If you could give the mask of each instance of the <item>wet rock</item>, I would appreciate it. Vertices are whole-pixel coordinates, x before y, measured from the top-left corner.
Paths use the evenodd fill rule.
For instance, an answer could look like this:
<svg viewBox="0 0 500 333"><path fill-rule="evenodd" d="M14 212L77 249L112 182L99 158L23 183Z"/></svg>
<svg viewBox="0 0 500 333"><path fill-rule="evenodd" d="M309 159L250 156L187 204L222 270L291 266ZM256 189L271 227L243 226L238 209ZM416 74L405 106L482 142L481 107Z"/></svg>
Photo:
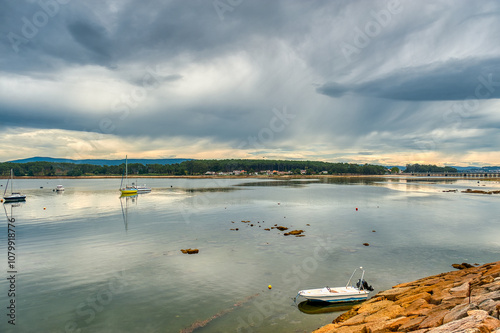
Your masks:
<svg viewBox="0 0 500 333"><path fill-rule="evenodd" d="M463 263L461 264L452 264L452 267L458 269L462 270L463 269L471 268L474 266L467 263Z"/></svg>
<svg viewBox="0 0 500 333"><path fill-rule="evenodd" d="M500 192L500 190L489 191L477 190L468 189L464 191L461 192L463 193L467 193L484 194L489 194L487 195L495 194L499 194Z"/></svg>
<svg viewBox="0 0 500 333"><path fill-rule="evenodd" d="M181 252L185 254L195 254L199 253L199 249L194 249L188 248L190 249L181 249Z"/></svg>
<svg viewBox="0 0 500 333"><path fill-rule="evenodd" d="M287 229L289 228L282 226L278 226L275 228L281 231L289 230Z"/></svg>
<svg viewBox="0 0 500 333"><path fill-rule="evenodd" d="M303 233L305 231L303 230L293 230L284 234L285 236L292 235L299 235Z"/></svg>
<svg viewBox="0 0 500 333"><path fill-rule="evenodd" d="M363 243L364 246L369 246L371 244L367 243Z"/></svg>

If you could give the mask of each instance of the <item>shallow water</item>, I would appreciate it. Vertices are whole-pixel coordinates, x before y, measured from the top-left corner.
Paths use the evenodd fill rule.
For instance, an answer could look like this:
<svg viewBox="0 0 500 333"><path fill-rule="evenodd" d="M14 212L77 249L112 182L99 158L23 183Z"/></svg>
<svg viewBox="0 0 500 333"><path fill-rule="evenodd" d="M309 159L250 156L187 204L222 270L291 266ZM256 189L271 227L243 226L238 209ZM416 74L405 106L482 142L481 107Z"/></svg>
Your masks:
<svg viewBox="0 0 500 333"><path fill-rule="evenodd" d="M344 285L354 269L362 265L366 270L366 279L378 292L399 283L451 270L451 264L465 262L480 264L499 260L500 252L499 204L500 195L462 194L465 189L500 189L500 183L472 180L410 180L391 178L338 178L334 179L285 181L254 179L148 179L139 181L153 187L153 192L120 199L117 179L15 180L15 187L29 197L24 205L3 205L4 215L15 217L16 233L16 327L7 323L9 278L7 263L7 216L0 234L1 271L0 290L3 313L0 323L0 332L157 332L234 332L308 332L333 320L340 312L309 314L301 311L292 301L298 290L316 287ZM274 229L265 231L276 224L305 231L305 237L283 236L283 232ZM197 248L201 251L194 255L181 254L180 249ZM53 192L57 184L64 184L65 193ZM443 191L458 188L456 193Z"/></svg>

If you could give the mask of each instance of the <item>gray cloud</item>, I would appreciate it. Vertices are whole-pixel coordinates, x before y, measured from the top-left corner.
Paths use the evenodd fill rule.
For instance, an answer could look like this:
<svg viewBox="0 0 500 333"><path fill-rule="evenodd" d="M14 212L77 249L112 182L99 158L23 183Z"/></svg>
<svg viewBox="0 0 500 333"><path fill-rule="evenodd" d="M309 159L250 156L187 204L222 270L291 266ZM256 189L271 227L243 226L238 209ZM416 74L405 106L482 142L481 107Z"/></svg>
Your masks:
<svg viewBox="0 0 500 333"><path fill-rule="evenodd" d="M398 100L411 101L432 101L463 100L469 98L485 99L500 98L500 58L490 58L488 59L452 59L445 62L412 68L398 69L387 75L370 81L351 84L340 84L336 82L328 82L318 87L316 92L336 98L349 94L354 94ZM481 89L475 90L479 85L483 85Z"/></svg>
<svg viewBox="0 0 500 333"><path fill-rule="evenodd" d="M39 2L3 0L0 4L0 126L43 130L92 131L125 139L132 137L147 141L187 138L189 142L206 142L238 152L241 143L260 136L258 146L243 148L253 155L279 153L329 159L345 158L383 161L382 155L404 157L414 151L421 152L422 142L435 142L428 153L456 154L461 151L496 152L495 144L479 135L483 129L492 136L500 121L495 112L500 94L500 45L496 44L500 10L498 2L441 1L401 2L401 9L382 24L377 19L389 6L387 1L365 1L308 2L283 0L228 2L232 10L218 12L211 1L73 1L44 9ZM281 128L273 120L273 109L285 107L295 116ZM359 32L378 23L380 28L362 44L356 44ZM472 97L478 103L471 112L455 106ZM340 45L356 46L356 52L347 58ZM456 131L469 133L462 139ZM43 4L59 2L47 0Z"/></svg>

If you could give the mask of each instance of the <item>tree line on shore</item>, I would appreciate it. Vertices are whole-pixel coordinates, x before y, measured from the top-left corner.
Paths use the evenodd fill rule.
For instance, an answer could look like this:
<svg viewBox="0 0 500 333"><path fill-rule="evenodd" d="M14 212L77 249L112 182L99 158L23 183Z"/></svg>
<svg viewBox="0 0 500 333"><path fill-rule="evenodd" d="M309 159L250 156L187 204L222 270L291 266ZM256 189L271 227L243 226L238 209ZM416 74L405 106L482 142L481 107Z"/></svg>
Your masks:
<svg viewBox="0 0 500 333"><path fill-rule="evenodd" d="M190 160L172 164L145 164L136 163L128 164L128 173L138 175L202 175L208 172L221 173L230 173L236 170L240 171L245 170L240 174L253 174L268 171L280 173L285 172L293 174L317 174L325 171L329 174L358 174L379 175L387 173L387 169L383 166L367 164L361 165L350 163L335 163L316 161L267 160L226 159L228 160ZM14 163L6 162L0 164L0 175L8 176L12 168L15 176L77 176L94 175L98 176L115 175L123 175L125 167L125 163L117 166L85 164L42 162Z"/></svg>
<svg viewBox="0 0 500 333"><path fill-rule="evenodd" d="M334 174L349 174L380 175L388 173L388 169L384 166L368 164L361 165L352 163L334 163L318 161L267 160L227 159L225 160L190 160L172 164L147 164L133 163L128 165L128 172L132 175L172 175L176 176L193 175L202 175L208 172L228 174L236 170L241 171L237 174L254 174L268 171L277 173L302 174L310 175L323 173ZM41 176L94 176L123 175L125 168L125 163L117 166L85 164L46 162L38 162L16 163L6 162L0 164L0 175L8 176L12 168L15 176L30 176L34 177ZM438 167L434 165L428 165L408 164L404 172L456 172L456 169L448 167Z"/></svg>
<svg viewBox="0 0 500 333"><path fill-rule="evenodd" d="M453 173L459 171L455 168L447 166L445 167L439 167L435 165L413 164L407 164L406 166L405 173L425 173L429 172L433 173L436 172L440 172Z"/></svg>

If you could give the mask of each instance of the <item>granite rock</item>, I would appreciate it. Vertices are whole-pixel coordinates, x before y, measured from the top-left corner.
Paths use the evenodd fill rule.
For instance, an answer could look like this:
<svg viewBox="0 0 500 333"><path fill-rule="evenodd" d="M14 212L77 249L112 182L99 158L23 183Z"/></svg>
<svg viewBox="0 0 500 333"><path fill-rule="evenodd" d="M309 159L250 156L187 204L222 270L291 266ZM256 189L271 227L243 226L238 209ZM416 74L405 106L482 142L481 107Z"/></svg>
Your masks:
<svg viewBox="0 0 500 333"><path fill-rule="evenodd" d="M380 292L371 299L354 307L334 320L333 324L327 325L313 332L315 333L347 333L354 332L358 333L367 332L375 333L396 332L436 333L448 332L457 333L489 332L500 333L500 261L481 266L466 268L421 279L411 282L400 284L388 290Z"/></svg>

